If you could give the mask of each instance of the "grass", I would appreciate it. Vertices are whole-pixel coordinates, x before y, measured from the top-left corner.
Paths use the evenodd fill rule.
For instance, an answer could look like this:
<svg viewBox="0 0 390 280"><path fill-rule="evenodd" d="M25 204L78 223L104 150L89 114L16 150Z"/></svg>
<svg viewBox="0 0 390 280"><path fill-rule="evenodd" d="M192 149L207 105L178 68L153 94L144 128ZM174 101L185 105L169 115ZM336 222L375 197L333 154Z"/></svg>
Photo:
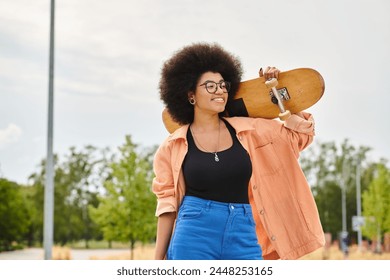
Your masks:
<svg viewBox="0 0 390 280"><path fill-rule="evenodd" d="M154 258L154 244L141 245L140 243L134 250L134 260L153 260ZM109 255L108 257L102 258L101 258L97 256L93 256L89 259L96 260L103 260L101 259L108 260L130 260L131 258L130 249L125 253Z"/></svg>
<svg viewBox="0 0 390 280"><path fill-rule="evenodd" d="M54 246L52 249L52 259L55 260L71 260L71 250L67 247Z"/></svg>
<svg viewBox="0 0 390 280"><path fill-rule="evenodd" d="M301 260L321 260L325 259L334 260L341 260L345 259L343 253L339 250L337 246L332 246L327 251L323 248L317 250L301 258ZM376 254L370 251L363 252L359 252L358 247L354 245L350 247L349 255L347 259L352 260L390 260L390 253ZM154 244L149 244L151 245L137 246L134 252L134 259L139 260L152 260L154 252ZM124 254L108 256L110 257L107 259L116 260L130 260L130 252ZM96 257L95 259L100 259Z"/></svg>
<svg viewBox="0 0 390 280"><path fill-rule="evenodd" d="M371 252L373 251L365 250L359 251L358 247L357 245L353 245L349 247L349 255L345 258L343 253L339 249L336 245L330 247L327 252L323 247L301 258L303 260L321 260L325 259L332 260L341 260L345 259L352 260L390 260L390 252L379 254Z"/></svg>
<svg viewBox="0 0 390 280"><path fill-rule="evenodd" d="M88 242L88 244L89 248L86 248L86 244L85 241L81 241L75 242L69 244L69 247L73 249L123 249L130 248L130 247L129 243L115 242L111 242L111 248L108 241L100 241L92 240Z"/></svg>
<svg viewBox="0 0 390 280"><path fill-rule="evenodd" d="M347 257L340 251L337 245L332 245L329 249L321 248L307 255L300 258L302 260L341 260L345 259L352 260L390 260L390 252L386 252L379 254L370 251L366 243L365 248L361 252L356 245L349 246L349 253ZM95 241L89 241L89 249L127 249L124 253L118 253L112 252L112 255L104 256L93 256L89 259L98 260L131 260L130 247L128 243L112 242L110 247L107 241ZM86 249L84 240L78 242L72 243L67 247L54 246L52 253L53 259L58 260L72 260L72 249ZM152 260L154 256L154 248L155 244L145 244L147 245L137 244L133 254L135 260Z"/></svg>

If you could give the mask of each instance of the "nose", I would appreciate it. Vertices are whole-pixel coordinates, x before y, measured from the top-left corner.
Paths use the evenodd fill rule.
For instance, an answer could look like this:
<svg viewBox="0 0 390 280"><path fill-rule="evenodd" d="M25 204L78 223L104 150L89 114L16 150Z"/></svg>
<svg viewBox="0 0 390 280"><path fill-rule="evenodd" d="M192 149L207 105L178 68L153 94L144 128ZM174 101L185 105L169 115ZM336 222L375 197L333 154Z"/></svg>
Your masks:
<svg viewBox="0 0 390 280"><path fill-rule="evenodd" d="M220 95L224 93L222 89L222 88L221 84L217 84L217 89L215 93L215 94L219 94Z"/></svg>

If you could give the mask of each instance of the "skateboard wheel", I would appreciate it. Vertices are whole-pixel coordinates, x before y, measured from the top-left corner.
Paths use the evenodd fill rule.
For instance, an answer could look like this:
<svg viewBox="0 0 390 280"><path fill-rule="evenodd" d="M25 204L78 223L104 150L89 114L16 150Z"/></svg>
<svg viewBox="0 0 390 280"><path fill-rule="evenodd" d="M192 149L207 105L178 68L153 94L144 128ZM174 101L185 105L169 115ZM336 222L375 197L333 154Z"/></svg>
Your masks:
<svg viewBox="0 0 390 280"><path fill-rule="evenodd" d="M272 103L276 105L278 104L278 99L274 96L272 96L271 99Z"/></svg>
<svg viewBox="0 0 390 280"><path fill-rule="evenodd" d="M268 88L276 87L278 84L278 82L276 78L272 78L272 79L266 81L265 83Z"/></svg>
<svg viewBox="0 0 390 280"><path fill-rule="evenodd" d="M288 119L291 115L290 111L288 110L287 110L284 112L279 114L279 116L280 120L284 121L284 120Z"/></svg>

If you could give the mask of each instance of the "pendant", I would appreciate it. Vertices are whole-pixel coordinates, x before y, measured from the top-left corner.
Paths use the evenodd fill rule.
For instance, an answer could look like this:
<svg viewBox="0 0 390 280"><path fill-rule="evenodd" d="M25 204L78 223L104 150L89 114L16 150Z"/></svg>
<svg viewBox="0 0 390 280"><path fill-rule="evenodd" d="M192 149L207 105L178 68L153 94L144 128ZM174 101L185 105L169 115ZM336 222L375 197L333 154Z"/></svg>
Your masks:
<svg viewBox="0 0 390 280"><path fill-rule="evenodd" d="M219 162L219 158L216 152L214 153L215 155L215 161L218 162Z"/></svg>

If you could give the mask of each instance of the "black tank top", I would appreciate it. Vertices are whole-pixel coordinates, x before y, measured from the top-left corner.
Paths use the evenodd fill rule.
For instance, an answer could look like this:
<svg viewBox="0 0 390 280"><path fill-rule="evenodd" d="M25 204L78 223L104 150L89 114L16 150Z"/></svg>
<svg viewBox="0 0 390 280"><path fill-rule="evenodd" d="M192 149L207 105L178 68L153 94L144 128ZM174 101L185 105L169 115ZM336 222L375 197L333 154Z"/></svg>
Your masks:
<svg viewBox="0 0 390 280"><path fill-rule="evenodd" d="M214 153L204 152L198 149L195 143L189 128L187 133L188 151L183 163L183 172L186 185L186 195L196 196L205 199L231 203L249 203L248 192L248 185L252 172L252 165L249 155L239 142L234 129L227 121L223 120L227 127L233 140L233 145L226 150L217 153L220 160L216 163Z"/></svg>

